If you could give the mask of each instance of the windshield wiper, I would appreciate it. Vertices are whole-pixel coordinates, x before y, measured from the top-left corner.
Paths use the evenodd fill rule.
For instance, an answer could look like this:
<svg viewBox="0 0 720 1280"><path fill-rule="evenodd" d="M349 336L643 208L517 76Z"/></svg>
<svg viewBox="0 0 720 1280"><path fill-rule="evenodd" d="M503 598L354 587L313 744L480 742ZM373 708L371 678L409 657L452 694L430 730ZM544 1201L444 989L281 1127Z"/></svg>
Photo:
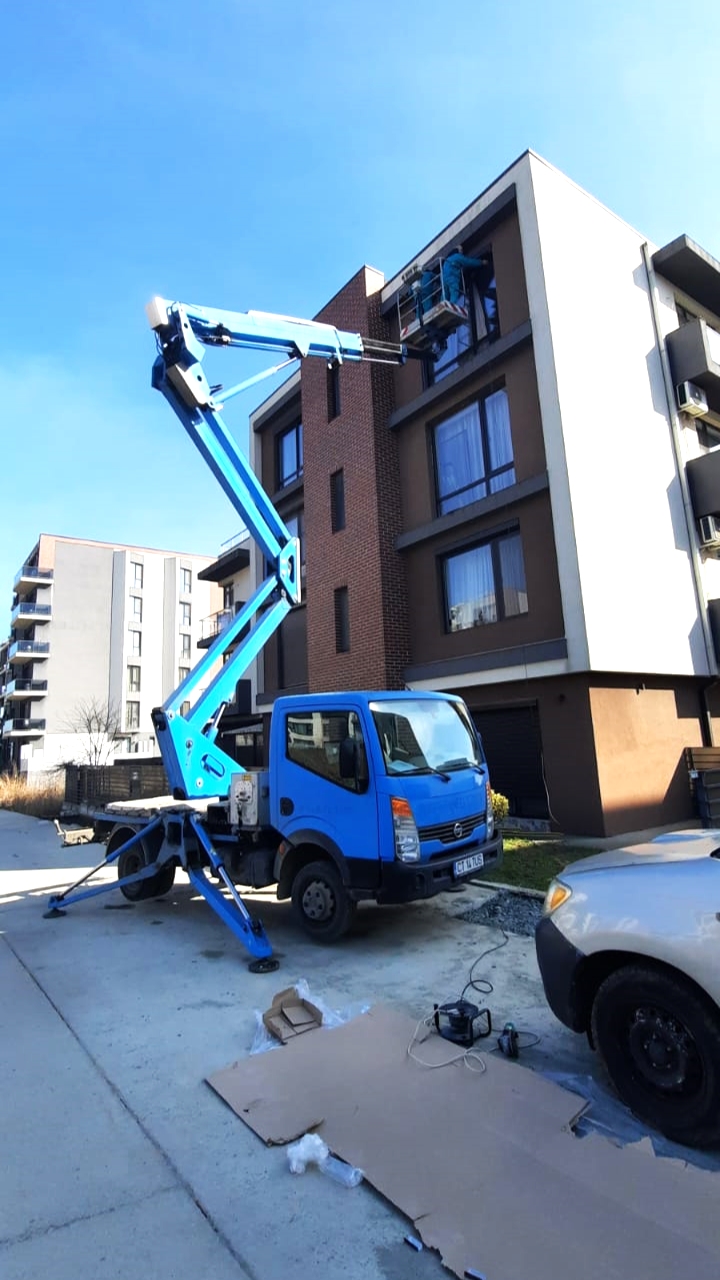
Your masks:
<svg viewBox="0 0 720 1280"><path fill-rule="evenodd" d="M467 767L481 773L483 772L482 768L477 763L466 758L455 758L443 763L441 767L443 770Z"/></svg>
<svg viewBox="0 0 720 1280"><path fill-rule="evenodd" d="M402 771L404 775L406 772L416 774L428 773L429 772L435 774L440 777L446 782L450 781L450 775L442 770L428 764L424 766L416 766L407 771Z"/></svg>

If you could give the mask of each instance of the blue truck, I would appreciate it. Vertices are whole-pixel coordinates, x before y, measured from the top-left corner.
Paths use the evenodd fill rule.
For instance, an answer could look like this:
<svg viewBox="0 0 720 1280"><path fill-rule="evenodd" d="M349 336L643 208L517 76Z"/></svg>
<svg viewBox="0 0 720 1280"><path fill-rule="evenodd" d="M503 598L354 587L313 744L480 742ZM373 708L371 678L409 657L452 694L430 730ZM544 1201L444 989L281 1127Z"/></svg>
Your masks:
<svg viewBox="0 0 720 1280"><path fill-rule="evenodd" d="M168 893L178 867L251 953L251 970L262 973L278 966L262 922L246 908L237 885L258 889L276 885L278 899L291 898L295 912L310 938L333 943L347 931L359 901L408 902L453 889L501 860L502 839L495 829L489 773L479 736L463 700L453 695L413 690L315 693L276 699L272 712L267 769L243 769L217 742L219 723L241 676L300 597L299 549L223 421L220 411L230 398L293 361L313 356L332 361L367 360L402 363L414 353L403 345L365 339L322 323L260 313L218 311L154 298L147 309L158 347L152 383L165 396L262 551L267 574L244 606L152 718L171 793L157 801L110 806L94 817L109 835L104 859L71 887L50 899L46 916L57 917L71 904L119 888L128 900L138 902ZM227 389L208 383L201 363L207 346L280 351L284 362ZM110 864L117 865L118 880L89 885L92 878Z"/></svg>

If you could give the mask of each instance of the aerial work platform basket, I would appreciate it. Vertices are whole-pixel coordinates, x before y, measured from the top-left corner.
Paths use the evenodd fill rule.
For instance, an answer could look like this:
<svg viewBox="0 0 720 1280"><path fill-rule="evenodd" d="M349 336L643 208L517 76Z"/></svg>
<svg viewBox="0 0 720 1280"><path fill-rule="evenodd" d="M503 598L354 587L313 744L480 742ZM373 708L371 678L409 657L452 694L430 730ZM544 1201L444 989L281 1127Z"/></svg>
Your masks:
<svg viewBox="0 0 720 1280"><path fill-rule="evenodd" d="M402 287L398 295L399 330L401 341L411 340L416 347L431 346L442 336L469 322L470 311L465 280L461 274L461 288L449 286L445 270L445 258L439 257L421 267L415 266L405 273Z"/></svg>

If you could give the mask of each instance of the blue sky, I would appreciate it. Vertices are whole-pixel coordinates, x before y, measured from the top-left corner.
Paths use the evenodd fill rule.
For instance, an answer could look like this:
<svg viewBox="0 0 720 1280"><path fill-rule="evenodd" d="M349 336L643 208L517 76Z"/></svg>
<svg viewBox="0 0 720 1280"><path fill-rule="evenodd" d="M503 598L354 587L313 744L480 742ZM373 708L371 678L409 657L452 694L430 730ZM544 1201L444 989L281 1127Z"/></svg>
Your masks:
<svg viewBox="0 0 720 1280"><path fill-rule="evenodd" d="M154 349L143 306L153 293L213 306L311 316L364 261L391 274L529 145L659 244L685 231L720 257L720 175L714 69L720 60L720 11L716 0L614 0L586 7L572 0L514 0L513 5L462 0L444 8L434 0L371 0L349 7L274 0L230 0L72 4L66 0L41 0L5 12L0 121L3 187L0 211L4 301L0 321L3 487L0 551L0 611L10 609L12 577L40 531L215 554L238 521L163 399L148 384ZM238 399L228 421L244 445L249 410L263 392ZM228 354L216 380L237 381L243 376L242 356Z"/></svg>

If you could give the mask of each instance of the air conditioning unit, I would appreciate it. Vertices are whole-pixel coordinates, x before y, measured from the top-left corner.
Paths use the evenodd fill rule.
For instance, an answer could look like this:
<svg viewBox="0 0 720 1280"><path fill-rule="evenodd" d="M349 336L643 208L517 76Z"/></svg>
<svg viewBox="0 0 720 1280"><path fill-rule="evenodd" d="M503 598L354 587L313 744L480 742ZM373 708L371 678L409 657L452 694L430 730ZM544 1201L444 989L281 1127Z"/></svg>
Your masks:
<svg viewBox="0 0 720 1280"><path fill-rule="evenodd" d="M699 523L700 538L701 544L705 549L720 549L720 519L714 516L707 516L700 518Z"/></svg>
<svg viewBox="0 0 720 1280"><path fill-rule="evenodd" d="M679 410L694 416L704 416L708 411L708 403L704 391L694 383L687 381L676 386L676 395Z"/></svg>

